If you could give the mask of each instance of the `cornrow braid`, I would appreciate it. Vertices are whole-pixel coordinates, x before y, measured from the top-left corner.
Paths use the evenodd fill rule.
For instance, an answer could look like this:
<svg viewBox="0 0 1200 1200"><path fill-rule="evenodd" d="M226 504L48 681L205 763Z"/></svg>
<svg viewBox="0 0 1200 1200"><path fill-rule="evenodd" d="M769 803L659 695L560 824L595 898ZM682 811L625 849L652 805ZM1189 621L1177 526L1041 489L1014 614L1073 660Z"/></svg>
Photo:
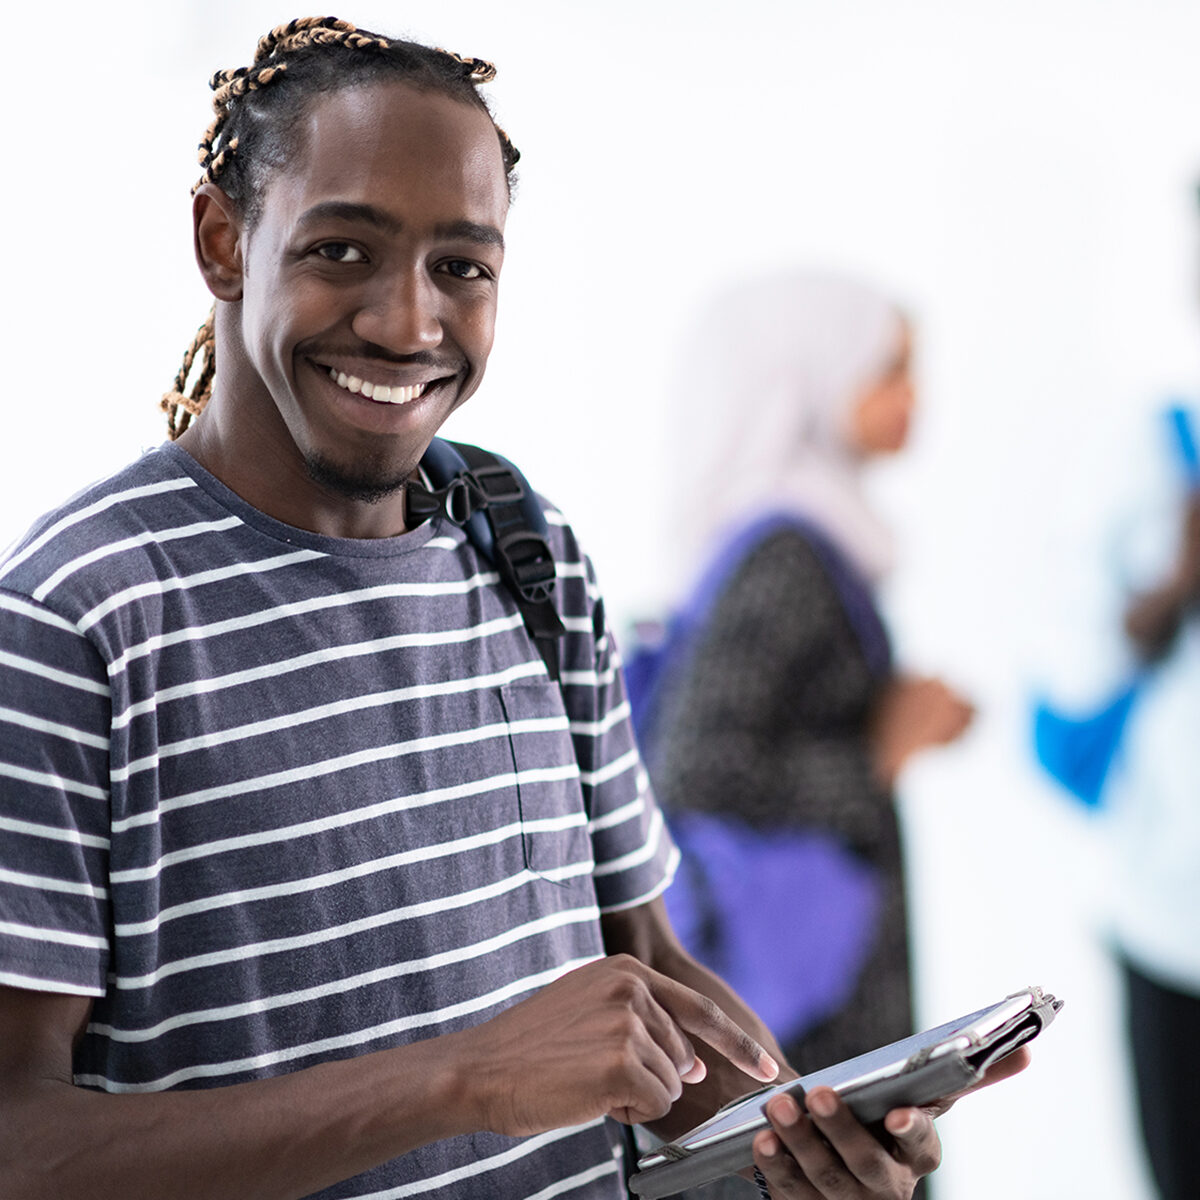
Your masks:
<svg viewBox="0 0 1200 1200"><path fill-rule="evenodd" d="M210 396L215 369L215 304L190 343L171 389L163 395L160 406L168 417L168 436L173 441L187 429L193 416L199 415ZM199 371L193 371L198 354L203 357ZM194 372L190 388L187 382Z"/></svg>
<svg viewBox="0 0 1200 1200"><path fill-rule="evenodd" d="M263 61L272 54L279 43L306 31L325 29L349 33L356 30L351 23L331 17L305 17L296 19L276 27L259 39L254 58L255 63Z"/></svg>
<svg viewBox="0 0 1200 1200"><path fill-rule="evenodd" d="M202 173L191 191L209 183L221 187L252 229L260 214L267 177L294 156L303 110L319 94L386 80L404 81L419 89L435 91L483 109L495 126L511 195L520 154L494 117L478 87L495 79L496 69L490 62L407 41L385 38L334 17L303 17L278 26L259 39L251 65L216 71L211 78L214 116L197 148ZM168 415L168 433L172 440L183 433L209 400L216 368L214 313L210 313L186 352L178 375L160 404Z"/></svg>
<svg viewBox="0 0 1200 1200"><path fill-rule="evenodd" d="M496 68L491 62L477 58L466 58L448 50L439 49L439 52L447 55L464 66L467 74L473 82L479 84L490 82L496 77Z"/></svg>
<svg viewBox="0 0 1200 1200"><path fill-rule="evenodd" d="M251 66L215 72L210 81L215 116L199 146L199 160L204 173L193 187L193 192L204 183L215 182L236 150L237 137L229 138L219 152L215 150L231 114L232 105L249 93L268 86L288 66L286 55L300 52L311 46L344 46L353 51L387 50L390 44L385 39L358 31L352 24L332 17L296 18L270 31L259 40Z"/></svg>
<svg viewBox="0 0 1200 1200"><path fill-rule="evenodd" d="M446 55L463 66L466 74L473 84L479 85L491 82L497 74L496 67L489 61L474 57L467 58L447 50L439 49L439 52ZM510 161L513 167L520 158L520 153L511 142L506 133L493 119L505 156L506 167ZM511 166L508 167L511 176Z"/></svg>

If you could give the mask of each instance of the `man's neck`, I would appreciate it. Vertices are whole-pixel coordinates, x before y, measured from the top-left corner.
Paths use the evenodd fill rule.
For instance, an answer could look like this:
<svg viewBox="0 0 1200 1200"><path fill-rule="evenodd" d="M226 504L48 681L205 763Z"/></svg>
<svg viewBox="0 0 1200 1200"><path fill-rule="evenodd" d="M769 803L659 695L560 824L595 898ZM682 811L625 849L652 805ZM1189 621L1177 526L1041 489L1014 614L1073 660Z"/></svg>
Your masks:
<svg viewBox="0 0 1200 1200"><path fill-rule="evenodd" d="M285 524L329 537L374 539L396 536L407 531L403 486L375 500L352 499L315 480L298 454L283 452L268 439L247 442L263 446L251 463L243 453L229 451L234 439L221 436L220 421L206 410L205 415L189 427L176 443L210 473L253 508Z"/></svg>

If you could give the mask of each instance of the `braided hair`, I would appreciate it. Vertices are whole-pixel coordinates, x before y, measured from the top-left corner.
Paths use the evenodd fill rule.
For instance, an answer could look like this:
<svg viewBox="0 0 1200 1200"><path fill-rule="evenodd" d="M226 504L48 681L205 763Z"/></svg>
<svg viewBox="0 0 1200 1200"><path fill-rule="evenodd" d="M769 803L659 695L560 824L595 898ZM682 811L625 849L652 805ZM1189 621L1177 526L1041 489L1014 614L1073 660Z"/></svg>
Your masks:
<svg viewBox="0 0 1200 1200"><path fill-rule="evenodd" d="M301 124L297 119L306 104L322 93L389 79L449 96L493 114L478 87L493 80L496 72L492 63L407 41L388 39L333 17L298 18L274 29L259 40L251 66L218 71L212 77L214 118L198 147L202 174L192 191L209 182L220 186L252 229L261 215L265 185L270 173L284 165L295 152ZM210 399L215 368L215 305L189 345L171 389L161 398L171 440L181 435ZM520 154L492 117L499 141L510 195Z"/></svg>

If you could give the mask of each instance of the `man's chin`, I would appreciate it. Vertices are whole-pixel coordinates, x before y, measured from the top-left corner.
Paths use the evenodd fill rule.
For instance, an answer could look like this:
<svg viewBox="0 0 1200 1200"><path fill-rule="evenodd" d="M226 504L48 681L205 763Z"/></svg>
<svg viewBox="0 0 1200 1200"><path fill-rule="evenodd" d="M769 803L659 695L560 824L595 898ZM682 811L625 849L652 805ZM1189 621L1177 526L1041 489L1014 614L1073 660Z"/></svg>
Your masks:
<svg viewBox="0 0 1200 1200"><path fill-rule="evenodd" d="M369 504L378 503L402 490L409 476L409 471L399 475L381 470L373 471L359 467L351 469L314 454L306 457L305 465L310 478L322 488L346 499Z"/></svg>

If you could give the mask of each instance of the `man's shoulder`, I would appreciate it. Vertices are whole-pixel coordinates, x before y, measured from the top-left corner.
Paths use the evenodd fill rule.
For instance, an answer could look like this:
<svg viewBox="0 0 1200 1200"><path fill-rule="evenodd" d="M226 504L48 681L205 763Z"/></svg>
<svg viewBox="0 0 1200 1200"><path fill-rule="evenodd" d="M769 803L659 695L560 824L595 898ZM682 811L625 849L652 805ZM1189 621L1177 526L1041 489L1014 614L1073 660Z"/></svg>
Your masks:
<svg viewBox="0 0 1200 1200"><path fill-rule="evenodd" d="M535 491L535 497L540 507L546 523L549 546L556 565L556 574L559 579L578 579L593 599L597 584L591 560L578 535L576 528L560 508L541 493Z"/></svg>
<svg viewBox="0 0 1200 1200"><path fill-rule="evenodd" d="M0 559L0 588L42 598L63 571L92 557L100 557L105 547L160 527L176 509L169 499L196 490L195 482L170 455L160 448L147 451L123 468L82 488L59 506L40 517Z"/></svg>

